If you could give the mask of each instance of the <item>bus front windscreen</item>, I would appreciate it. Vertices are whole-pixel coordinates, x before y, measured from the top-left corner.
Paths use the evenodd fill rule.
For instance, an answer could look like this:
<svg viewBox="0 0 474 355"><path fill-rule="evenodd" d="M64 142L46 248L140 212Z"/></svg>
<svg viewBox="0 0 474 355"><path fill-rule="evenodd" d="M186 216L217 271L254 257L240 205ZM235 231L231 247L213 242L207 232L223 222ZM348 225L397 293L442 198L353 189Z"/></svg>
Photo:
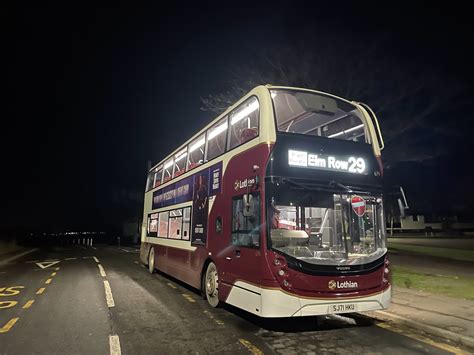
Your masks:
<svg viewBox="0 0 474 355"><path fill-rule="evenodd" d="M382 201L379 197L329 193L325 194L318 194L317 198L307 198L310 194L306 195L305 201L278 201L278 198L272 197L268 203L270 241L273 249L279 252L309 263L324 265L359 265L369 263L379 258L386 253L385 227L383 221L383 210Z"/></svg>
<svg viewBox="0 0 474 355"><path fill-rule="evenodd" d="M270 91L275 111L276 121L278 131L283 132L310 135L361 142L367 142L362 116L356 106L348 102L329 95L307 91L275 89Z"/></svg>

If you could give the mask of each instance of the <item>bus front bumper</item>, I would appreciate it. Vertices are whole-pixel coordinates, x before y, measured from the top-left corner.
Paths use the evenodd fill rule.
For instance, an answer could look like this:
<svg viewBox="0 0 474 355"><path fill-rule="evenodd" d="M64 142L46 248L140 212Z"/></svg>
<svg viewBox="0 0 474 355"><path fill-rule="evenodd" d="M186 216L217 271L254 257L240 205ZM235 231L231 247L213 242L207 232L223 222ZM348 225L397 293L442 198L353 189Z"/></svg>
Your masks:
<svg viewBox="0 0 474 355"><path fill-rule="evenodd" d="M385 309L389 307L391 298L391 288L390 286L382 291L369 295L354 297L318 298L302 297L285 291L281 289L271 288L260 288L242 281L238 281L238 287L233 287L226 301L228 303L244 309L259 316L271 318L275 317L290 317L309 316L361 312ZM252 292L244 292L245 289L251 290ZM256 296L259 292L260 297Z"/></svg>

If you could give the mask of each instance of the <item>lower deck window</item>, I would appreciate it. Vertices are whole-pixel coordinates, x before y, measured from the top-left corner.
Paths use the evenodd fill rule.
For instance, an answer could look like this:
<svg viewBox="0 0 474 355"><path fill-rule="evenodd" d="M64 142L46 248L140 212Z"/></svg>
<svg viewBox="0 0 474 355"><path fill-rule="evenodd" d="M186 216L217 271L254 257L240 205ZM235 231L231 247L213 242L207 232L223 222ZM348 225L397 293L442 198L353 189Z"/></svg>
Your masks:
<svg viewBox="0 0 474 355"><path fill-rule="evenodd" d="M182 210L180 209L178 210L170 211L169 218L169 230L168 237L172 239L181 239L182 227Z"/></svg>
<svg viewBox="0 0 474 355"><path fill-rule="evenodd" d="M191 211L191 207L186 207L184 208L178 209L157 213L150 214L148 217L147 232L147 236L182 240L190 240Z"/></svg>
<svg viewBox="0 0 474 355"><path fill-rule="evenodd" d="M147 236L154 237L158 236L157 235L158 225L158 213L153 213L155 214L151 214L148 216L147 231Z"/></svg>
<svg viewBox="0 0 474 355"><path fill-rule="evenodd" d="M168 232L168 212L161 212L159 215L159 225L158 236L161 237L165 237L166 239Z"/></svg>

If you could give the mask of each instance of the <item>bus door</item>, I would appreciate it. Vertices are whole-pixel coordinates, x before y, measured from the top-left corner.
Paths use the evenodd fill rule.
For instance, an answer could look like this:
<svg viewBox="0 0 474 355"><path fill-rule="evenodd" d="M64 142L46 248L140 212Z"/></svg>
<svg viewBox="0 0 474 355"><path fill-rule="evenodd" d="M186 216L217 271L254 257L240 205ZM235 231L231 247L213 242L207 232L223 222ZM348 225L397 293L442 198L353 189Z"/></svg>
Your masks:
<svg viewBox="0 0 474 355"><path fill-rule="evenodd" d="M261 266L261 206L259 193L251 193L238 196L232 197L232 211L231 232L229 244L225 249L223 262L224 274L224 282L230 285L234 285L239 281L240 291L246 293L247 298L253 298L254 304L260 303L260 294L250 285L256 285L260 284ZM255 312L255 309L249 311Z"/></svg>

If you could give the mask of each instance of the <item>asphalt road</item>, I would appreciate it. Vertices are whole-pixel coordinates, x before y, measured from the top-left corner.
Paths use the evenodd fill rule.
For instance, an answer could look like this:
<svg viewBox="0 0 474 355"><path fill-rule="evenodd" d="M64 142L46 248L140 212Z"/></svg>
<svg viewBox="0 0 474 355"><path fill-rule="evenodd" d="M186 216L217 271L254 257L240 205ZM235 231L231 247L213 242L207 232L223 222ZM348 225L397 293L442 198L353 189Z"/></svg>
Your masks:
<svg viewBox="0 0 474 355"><path fill-rule="evenodd" d="M201 354L212 353L271 354L275 353L296 354L362 353L367 354L448 354L454 349L440 340L431 338L359 315L263 320L231 307L210 308L197 291L160 273L151 275L139 262L137 250L133 248L99 247L76 246L41 249L9 264L0 266L0 354L165 354L186 353Z"/></svg>

